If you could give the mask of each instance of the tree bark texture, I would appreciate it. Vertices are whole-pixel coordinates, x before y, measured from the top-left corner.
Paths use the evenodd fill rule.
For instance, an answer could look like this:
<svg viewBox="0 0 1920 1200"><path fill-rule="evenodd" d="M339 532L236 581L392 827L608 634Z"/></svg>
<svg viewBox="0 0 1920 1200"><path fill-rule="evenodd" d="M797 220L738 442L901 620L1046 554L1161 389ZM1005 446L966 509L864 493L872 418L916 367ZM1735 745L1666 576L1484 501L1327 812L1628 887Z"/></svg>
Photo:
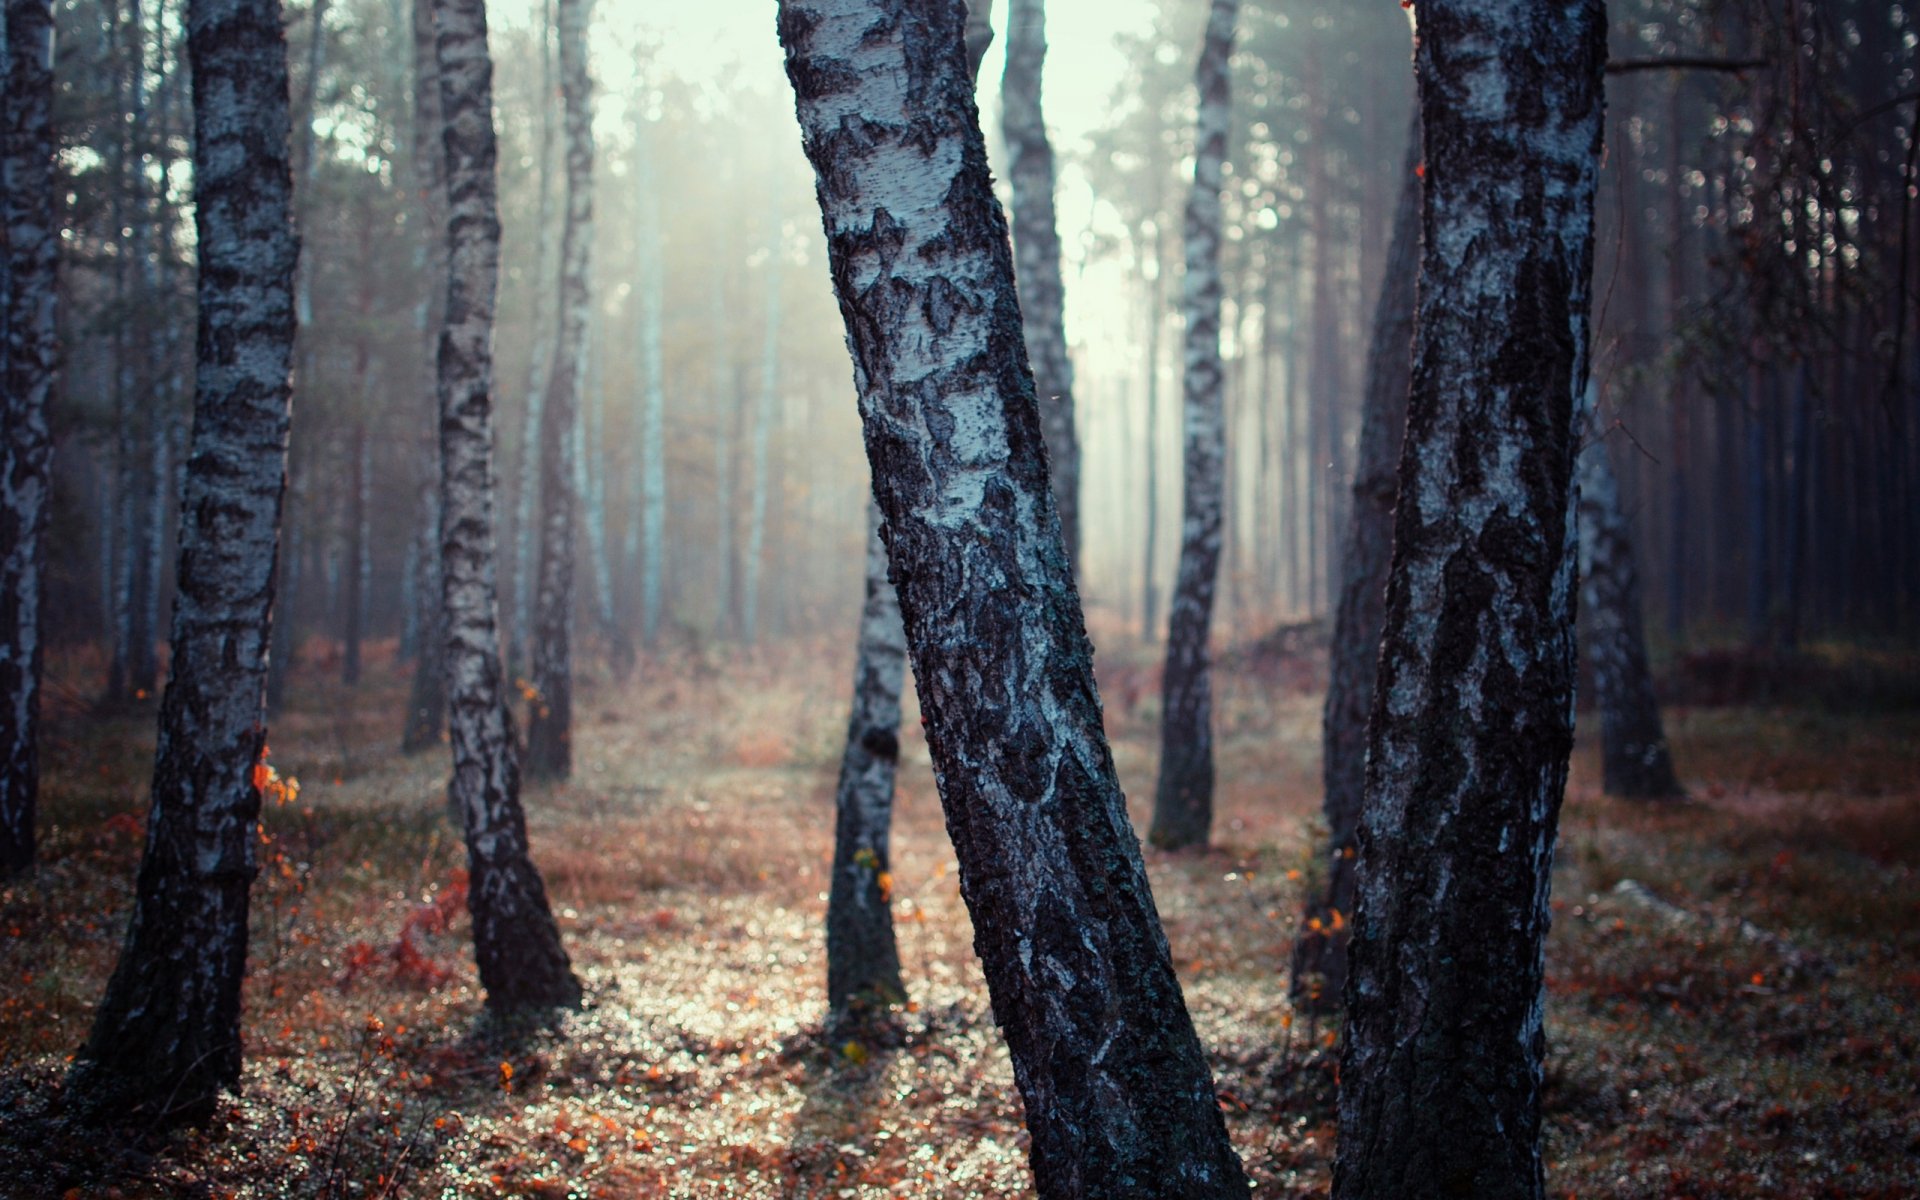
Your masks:
<svg viewBox="0 0 1920 1200"><path fill-rule="evenodd" d="M571 639L576 511L576 434L590 301L593 158L591 83L586 62L587 0L558 0L558 48L565 107L566 217L562 237L559 335L542 419L540 576L533 659L535 693L529 718L527 768L534 779L565 779L571 771Z"/></svg>
<svg viewBox="0 0 1920 1200"><path fill-rule="evenodd" d="M1578 507L1582 613L1600 717L1604 792L1611 795L1647 799L1675 798L1684 794L1673 766L1650 673L1644 639L1642 597L1632 543L1619 494L1619 486L1602 439L1594 435L1578 456Z"/></svg>
<svg viewBox="0 0 1920 1200"><path fill-rule="evenodd" d="M1209 834L1215 777L1212 740L1209 635L1221 553L1225 443L1220 328L1223 287L1219 262L1223 221L1221 196L1230 116L1230 57L1239 0L1212 0L1196 74L1199 99L1194 184L1185 209L1183 303L1186 319L1183 400L1184 459L1181 551L1171 605L1163 682L1162 747L1150 838L1158 847L1178 848L1206 843Z"/></svg>
<svg viewBox="0 0 1920 1200"><path fill-rule="evenodd" d="M890 836L907 647L898 600L889 578L878 508L869 503L865 595L859 630L852 708L836 796L836 830L827 926L828 993L831 1012L855 1020L905 999L890 903Z"/></svg>
<svg viewBox="0 0 1920 1200"><path fill-rule="evenodd" d="M1579 403L1587 378L1593 207L1603 116L1604 6L1596 0L1422 0L1417 58L1425 160L1422 267L1414 361L1382 648L1372 716L1347 999L1334 1195L1340 1200L1428 1195L1541 1198L1545 1190L1540 1146L1544 947L1552 855L1571 742L1575 533L1570 503Z"/></svg>
<svg viewBox="0 0 1920 1200"><path fill-rule="evenodd" d="M171 677L162 700L147 832L129 929L88 1040L74 1067L69 1093L101 1119L198 1120L209 1116L220 1089L237 1086L241 1069L240 1010L261 793L258 772L265 750L265 681L290 417L294 313L292 287L299 246L293 228L286 49L278 0L189 0L186 31L193 83L198 289L198 353L194 425L182 507Z"/></svg>
<svg viewBox="0 0 1920 1200"><path fill-rule="evenodd" d="M558 935L541 878L528 853L513 722L503 694L498 642L493 526L492 411L492 345L500 239L495 178L496 148L484 0L435 0L434 15L448 193L448 288L438 359L442 469L442 571L453 770L448 800L463 816L471 884L468 899L480 977L492 1010L576 1005L582 994Z"/></svg>
<svg viewBox="0 0 1920 1200"><path fill-rule="evenodd" d="M1248 1186L1227 1139L1200 1044L1185 1009L1103 731L1084 625L1051 494L1004 220L993 197L963 46L961 8L922 0L784 0L778 24L824 219L832 277L846 326L868 450L940 794L997 1021L1006 1036L1032 1139L1030 1158L1039 1195L1049 1197L1245 1196Z"/></svg>
<svg viewBox="0 0 1920 1200"><path fill-rule="evenodd" d="M1051 480L1070 562L1080 562L1079 453L1075 430L1072 363L1068 355L1064 326L1061 248L1056 226L1054 154L1047 134L1042 105L1042 76L1046 52L1044 0L1009 0L1006 59L1002 86L1003 134L1010 160L1008 176L1012 187L1011 219L1022 317L1048 451Z"/></svg>
<svg viewBox="0 0 1920 1200"><path fill-rule="evenodd" d="M1291 990L1295 1003L1327 1012L1339 1006L1346 980L1346 950L1353 908L1357 834L1364 795L1367 724L1374 692L1392 547L1398 464L1406 420L1420 246L1419 129L1415 127L1409 141L1402 186L1373 322L1350 518L1345 531L1340 592L1331 646L1329 683L1323 711L1323 812L1328 831L1325 891L1307 902L1292 959Z"/></svg>
<svg viewBox="0 0 1920 1200"><path fill-rule="evenodd" d="M51 506L51 441L47 407L57 363L56 297L59 220L54 182L53 95L53 14L50 0L6 0L0 57L0 262L0 440L0 879L28 870L35 857L41 683L44 653L41 610L45 592L46 536Z"/></svg>

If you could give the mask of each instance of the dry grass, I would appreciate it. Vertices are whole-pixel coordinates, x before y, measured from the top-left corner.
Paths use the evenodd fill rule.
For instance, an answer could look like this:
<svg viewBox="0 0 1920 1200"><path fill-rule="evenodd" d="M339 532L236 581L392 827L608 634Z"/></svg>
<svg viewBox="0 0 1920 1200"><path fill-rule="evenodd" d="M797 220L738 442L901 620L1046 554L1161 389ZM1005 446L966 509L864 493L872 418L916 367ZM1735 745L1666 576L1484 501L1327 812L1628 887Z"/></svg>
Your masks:
<svg viewBox="0 0 1920 1200"><path fill-rule="evenodd" d="M401 676L381 658L358 693L312 681L273 730L274 763L304 783L297 803L271 809L255 908L245 1090L208 1130L99 1144L59 1120L57 1082L109 971L129 900L152 736L150 714L99 721L67 705L51 731L44 868L0 894L0 1191L31 1197L391 1196L1000 1197L1030 1190L1017 1096L989 1014L916 717L908 715L895 844L896 914L913 1001L891 1035L835 1045L823 1033L821 938L832 791L850 672L836 648L812 644L748 657L688 652L644 664L631 688L590 687L581 704L575 781L527 794L532 839L590 1004L550 1029L501 1029L484 1022L456 898L463 850L443 811L443 757L396 753ZM1914 1196L1920 1137L1912 1009L1920 997L1920 731L1913 716L1729 709L1675 713L1673 738L1696 803L1652 809L1598 798L1591 746L1578 752L1556 883L1547 1131L1552 1192L1587 1197ZM1156 894L1199 1029L1211 1048L1229 1127L1262 1195L1324 1195L1333 1133L1332 1025L1295 1018L1284 996L1293 920L1310 871L1317 796L1317 697L1285 690L1269 671L1221 680L1221 784L1214 849L1181 857L1148 853ZM1149 795L1157 746L1150 655L1123 646L1101 651L1113 713L1116 759L1131 796ZM1697 915L1677 925L1611 892L1630 877ZM1783 970L1777 946L1741 937L1741 918L1819 958L1819 972Z"/></svg>

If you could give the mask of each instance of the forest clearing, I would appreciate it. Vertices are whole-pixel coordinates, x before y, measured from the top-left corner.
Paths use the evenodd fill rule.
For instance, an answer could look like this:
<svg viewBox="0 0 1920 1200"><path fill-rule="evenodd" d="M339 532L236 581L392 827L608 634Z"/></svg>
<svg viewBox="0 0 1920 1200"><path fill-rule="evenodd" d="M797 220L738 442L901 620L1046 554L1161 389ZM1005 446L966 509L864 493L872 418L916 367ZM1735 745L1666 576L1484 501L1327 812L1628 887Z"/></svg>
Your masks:
<svg viewBox="0 0 1920 1200"><path fill-rule="evenodd" d="M0 1190L24 1197L999 1197L1031 1194L1019 1103L989 1009L921 739L909 731L903 748L891 889L909 1001L885 1036L836 1042L827 1031L822 928L848 656L825 639L748 656L688 650L647 660L626 689L601 678L581 699L580 768L572 781L528 792L532 838L587 1000L549 1029L505 1033L484 1019L458 889L464 862L438 755L401 756L395 735L405 684L382 645L351 701L324 678L300 678L273 735L272 763L301 787L266 813L245 1006L246 1073L209 1126L108 1145L46 1115L104 982L129 900L151 743L151 718L93 719L56 680L44 867L0 894L6 949L0 967ZM1664 806L1601 797L1591 737L1576 750L1554 881L1544 1142L1555 1197L1913 1197L1920 1146L1920 971L1920 712L1910 693L1835 711L1832 702L1911 675L1911 664L1812 653L1794 700L1670 707L1668 730L1692 800ZM1333 1135L1334 1023L1291 1008L1285 975L1297 916L1314 868L1319 703L1313 662L1227 656L1220 683L1221 794L1214 845L1202 852L1146 852L1155 894L1236 1147L1260 1196L1325 1196ZM1117 633L1099 659L1119 768L1141 825L1156 752L1151 698L1131 712L1122 702L1152 659Z"/></svg>

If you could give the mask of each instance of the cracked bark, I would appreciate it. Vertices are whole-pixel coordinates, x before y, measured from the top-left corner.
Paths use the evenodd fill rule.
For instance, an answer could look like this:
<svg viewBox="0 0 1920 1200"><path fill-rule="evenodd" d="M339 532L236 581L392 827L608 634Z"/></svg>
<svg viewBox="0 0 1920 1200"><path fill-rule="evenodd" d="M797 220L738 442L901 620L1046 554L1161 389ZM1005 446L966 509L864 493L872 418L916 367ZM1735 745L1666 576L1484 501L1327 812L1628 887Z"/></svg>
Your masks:
<svg viewBox="0 0 1920 1200"><path fill-rule="evenodd" d="M1599 0L1422 0L1416 57L1425 155L1422 267L1412 379L1381 657L1373 706L1348 983L1334 1195L1341 1200L1429 1195L1535 1198L1545 1195L1540 1147L1544 956L1552 855L1572 736L1574 523L1570 504L1578 412L1587 377L1594 190L1602 132L1605 17Z"/></svg>
<svg viewBox="0 0 1920 1200"><path fill-rule="evenodd" d="M503 694L499 653L493 522L492 347L500 236L495 179L496 146L484 0L435 0L433 9L448 205L448 284L438 356L442 477L442 569L452 762L448 801L462 816L469 862L469 897L477 964L489 1007L497 1011L574 1005L582 997L551 914L541 878L528 853L513 722Z"/></svg>
<svg viewBox="0 0 1920 1200"><path fill-rule="evenodd" d="M1007 1039L1032 1138L1030 1160L1041 1197L1246 1196L1247 1184L1226 1136L1202 1049L1184 1006L1104 734L1084 624L1054 509L1004 221L993 197L963 48L961 8L922 0L784 0L778 23L826 229L831 274L846 326L869 456L938 785L996 1018Z"/></svg>
<svg viewBox="0 0 1920 1200"><path fill-rule="evenodd" d="M186 37L193 79L195 196L198 253L198 357L193 434L182 505L171 677L162 700L146 839L129 929L88 1039L69 1078L69 1094L96 1119L197 1120L210 1115L220 1089L238 1086L241 1067L240 1008L260 796L253 776L265 749L265 680L279 524L285 487L297 243L292 221L286 50L278 0L189 0Z"/></svg>
<svg viewBox="0 0 1920 1200"><path fill-rule="evenodd" d="M1230 55L1239 0L1213 0L1196 72L1199 101L1194 185L1185 210L1183 304L1185 312L1183 521L1181 550L1171 607L1163 684L1162 747L1150 838L1158 847L1177 848L1205 844L1210 830L1215 775L1212 750L1209 634L1221 553L1224 457L1223 376L1219 340L1223 289L1219 265L1223 221L1221 196L1230 112Z"/></svg>

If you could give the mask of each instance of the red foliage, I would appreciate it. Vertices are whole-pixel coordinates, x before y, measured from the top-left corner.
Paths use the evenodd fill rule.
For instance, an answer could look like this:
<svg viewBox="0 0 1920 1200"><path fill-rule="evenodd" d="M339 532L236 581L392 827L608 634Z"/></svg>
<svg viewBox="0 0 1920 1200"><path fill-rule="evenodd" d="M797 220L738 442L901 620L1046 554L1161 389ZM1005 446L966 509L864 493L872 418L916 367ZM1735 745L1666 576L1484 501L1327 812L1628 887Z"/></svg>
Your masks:
<svg viewBox="0 0 1920 1200"><path fill-rule="evenodd" d="M414 935L430 936L444 933L465 903L469 885L466 871L456 870L447 885L430 900L415 907L404 920L394 941L383 950L363 941L354 942L347 947L345 960L334 982L344 993L359 976L383 965L389 970L394 981L402 985L430 990L446 982L453 972L420 949Z"/></svg>

